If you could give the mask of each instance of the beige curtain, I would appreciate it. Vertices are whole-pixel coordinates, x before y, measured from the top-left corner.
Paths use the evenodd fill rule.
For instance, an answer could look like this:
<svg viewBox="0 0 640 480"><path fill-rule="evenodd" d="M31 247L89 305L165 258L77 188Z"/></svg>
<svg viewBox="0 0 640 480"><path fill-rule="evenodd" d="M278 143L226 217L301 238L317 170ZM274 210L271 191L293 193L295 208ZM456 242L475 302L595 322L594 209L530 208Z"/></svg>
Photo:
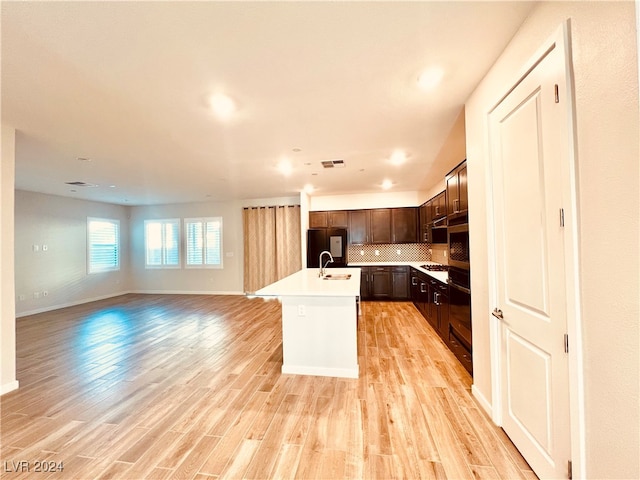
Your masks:
<svg viewBox="0 0 640 480"><path fill-rule="evenodd" d="M261 288L285 277L301 269L301 241L300 206L276 206L274 207L256 207L244 208L243 213L244 247L244 292L252 293Z"/></svg>

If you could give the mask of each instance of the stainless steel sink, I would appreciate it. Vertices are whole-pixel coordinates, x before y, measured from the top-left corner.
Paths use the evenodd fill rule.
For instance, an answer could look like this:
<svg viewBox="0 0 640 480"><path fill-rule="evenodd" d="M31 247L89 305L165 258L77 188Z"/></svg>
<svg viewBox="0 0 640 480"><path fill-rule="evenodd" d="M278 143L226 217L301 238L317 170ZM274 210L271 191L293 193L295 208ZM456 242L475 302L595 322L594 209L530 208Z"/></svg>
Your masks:
<svg viewBox="0 0 640 480"><path fill-rule="evenodd" d="M348 280L351 278L351 274L327 274L322 277L325 280Z"/></svg>

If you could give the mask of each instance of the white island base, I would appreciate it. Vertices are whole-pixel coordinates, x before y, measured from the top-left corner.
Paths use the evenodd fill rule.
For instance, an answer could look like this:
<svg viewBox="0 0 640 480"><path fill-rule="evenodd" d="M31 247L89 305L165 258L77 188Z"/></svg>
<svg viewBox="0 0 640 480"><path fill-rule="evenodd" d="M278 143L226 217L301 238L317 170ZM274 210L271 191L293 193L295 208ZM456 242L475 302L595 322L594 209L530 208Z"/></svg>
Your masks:
<svg viewBox="0 0 640 480"><path fill-rule="evenodd" d="M350 280L327 280L318 277L318 269L304 269L256 292L257 296L278 297L282 305L283 359L282 373L307 375L358 378L359 374L357 347L357 301L360 291L360 269L355 268L347 269L328 269L329 274L351 274Z"/></svg>
<svg viewBox="0 0 640 480"><path fill-rule="evenodd" d="M355 297L321 297L313 296L291 297L282 297L283 359L282 373L353 378L358 378L359 374L357 350L357 309Z"/></svg>

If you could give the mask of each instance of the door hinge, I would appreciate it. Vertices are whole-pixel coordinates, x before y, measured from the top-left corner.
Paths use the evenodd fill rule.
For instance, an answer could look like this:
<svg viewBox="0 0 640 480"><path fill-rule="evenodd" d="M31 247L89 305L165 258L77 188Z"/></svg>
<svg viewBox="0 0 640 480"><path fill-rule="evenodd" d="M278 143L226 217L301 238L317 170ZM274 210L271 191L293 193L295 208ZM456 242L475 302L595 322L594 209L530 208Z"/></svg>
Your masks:
<svg viewBox="0 0 640 480"><path fill-rule="evenodd" d="M568 463L567 470L568 479L571 480L572 478L572 461L570 460L566 463Z"/></svg>
<svg viewBox="0 0 640 480"><path fill-rule="evenodd" d="M564 334L564 349L565 353L568 353L569 351L569 343L568 334Z"/></svg>
<svg viewBox="0 0 640 480"><path fill-rule="evenodd" d="M558 84L556 84L554 85L555 103L559 103L559 88Z"/></svg>
<svg viewBox="0 0 640 480"><path fill-rule="evenodd" d="M560 226L563 227L565 226L564 209L562 208L560 208Z"/></svg>

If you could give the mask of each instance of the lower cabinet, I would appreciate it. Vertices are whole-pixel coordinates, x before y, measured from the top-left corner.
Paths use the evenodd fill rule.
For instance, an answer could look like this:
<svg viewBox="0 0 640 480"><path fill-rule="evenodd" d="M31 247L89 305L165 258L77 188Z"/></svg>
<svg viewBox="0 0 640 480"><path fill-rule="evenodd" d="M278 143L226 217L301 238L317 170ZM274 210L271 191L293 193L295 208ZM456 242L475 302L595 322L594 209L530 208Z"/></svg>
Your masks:
<svg viewBox="0 0 640 480"><path fill-rule="evenodd" d="M450 298L449 286L411 267L409 274L409 291L411 300L422 315L467 370L472 374L472 360L470 343L454 328L450 320Z"/></svg>
<svg viewBox="0 0 640 480"><path fill-rule="evenodd" d="M370 267L361 267L361 298L366 299L389 300L410 300L409 277L409 266L372 266Z"/></svg>

